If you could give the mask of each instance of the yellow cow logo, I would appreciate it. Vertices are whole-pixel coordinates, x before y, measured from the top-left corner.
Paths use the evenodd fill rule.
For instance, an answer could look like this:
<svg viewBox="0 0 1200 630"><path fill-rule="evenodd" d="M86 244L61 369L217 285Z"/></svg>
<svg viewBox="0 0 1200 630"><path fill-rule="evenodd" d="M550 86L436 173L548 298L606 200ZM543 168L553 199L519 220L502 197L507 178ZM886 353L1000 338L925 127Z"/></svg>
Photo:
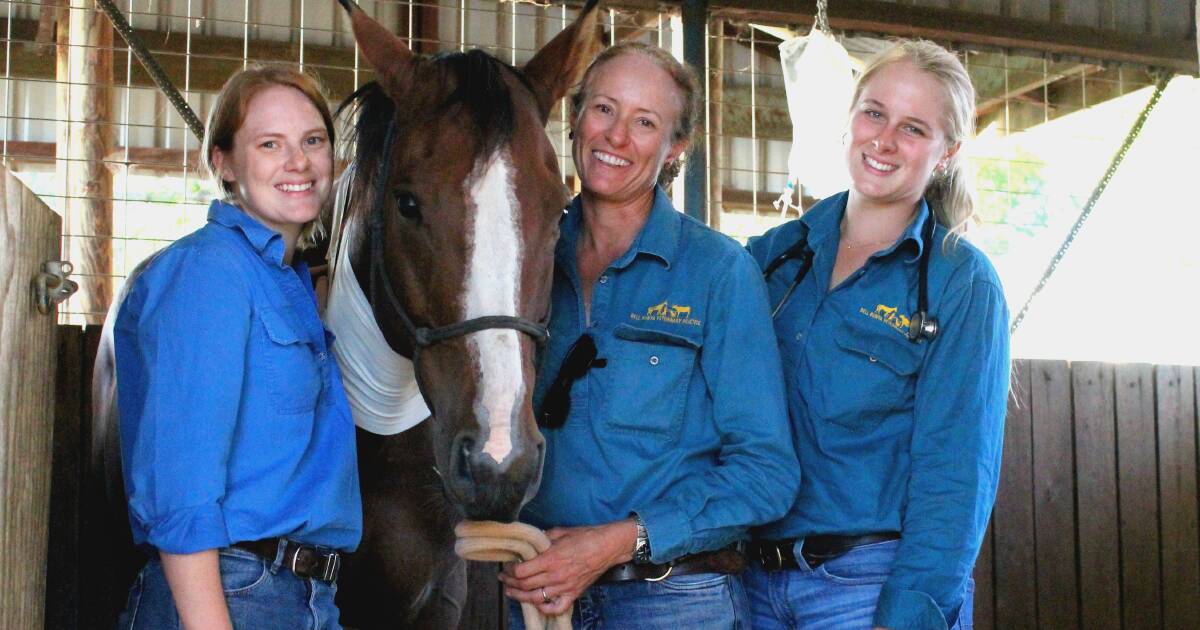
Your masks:
<svg viewBox="0 0 1200 630"><path fill-rule="evenodd" d="M692 317L692 307L688 305L671 304L669 300L665 300L647 308L644 315L637 312L630 313L630 319L636 321L656 321L674 324L701 326L701 321Z"/></svg>
<svg viewBox="0 0 1200 630"><path fill-rule="evenodd" d="M883 304L877 304L873 311L869 311L865 308L860 308L860 313L887 324L894 329L898 331L906 334L911 324L909 317L903 314L898 312L898 307L890 306Z"/></svg>
<svg viewBox="0 0 1200 630"><path fill-rule="evenodd" d="M691 317L691 310L690 306L671 305L668 314L669 317L683 319Z"/></svg>

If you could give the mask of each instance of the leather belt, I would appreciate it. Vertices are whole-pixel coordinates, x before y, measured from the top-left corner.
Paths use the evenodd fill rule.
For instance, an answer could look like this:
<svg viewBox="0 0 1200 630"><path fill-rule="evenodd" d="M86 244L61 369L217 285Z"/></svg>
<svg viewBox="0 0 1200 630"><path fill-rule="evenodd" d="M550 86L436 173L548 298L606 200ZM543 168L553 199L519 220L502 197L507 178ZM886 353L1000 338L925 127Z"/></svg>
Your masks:
<svg viewBox="0 0 1200 630"><path fill-rule="evenodd" d="M286 539L282 565L299 577L314 579L325 582L335 582L341 566L341 555L336 551L328 548L308 545ZM280 541L279 537L260 540L237 542L232 546L249 551L271 562L275 561Z"/></svg>
<svg viewBox="0 0 1200 630"><path fill-rule="evenodd" d="M817 535L805 537L800 553L810 569L815 569L825 562L840 557L856 547L899 539L901 535L897 532L881 532L854 536L830 535ZM800 568L800 564L794 554L796 539L783 540L754 540L747 545L747 555L751 561L757 561L766 571L774 571Z"/></svg>
<svg viewBox="0 0 1200 630"><path fill-rule="evenodd" d="M598 578L597 583L631 581L636 580L659 581L673 575L688 575L702 573L738 574L745 570L746 562L743 553L734 547L684 556L670 563L664 564L636 564L632 562L623 563L610 568Z"/></svg>

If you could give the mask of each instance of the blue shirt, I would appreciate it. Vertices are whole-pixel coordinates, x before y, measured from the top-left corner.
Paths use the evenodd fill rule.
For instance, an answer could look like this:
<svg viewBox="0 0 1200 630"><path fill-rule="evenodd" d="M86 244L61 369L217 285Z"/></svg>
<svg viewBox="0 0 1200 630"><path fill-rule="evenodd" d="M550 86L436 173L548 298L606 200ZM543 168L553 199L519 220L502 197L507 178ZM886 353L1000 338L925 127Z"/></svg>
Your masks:
<svg viewBox="0 0 1200 630"><path fill-rule="evenodd" d="M310 277L305 263L283 264L283 238L235 207L215 200L210 207L207 225L161 251L133 282L117 316L114 329L124 475L134 542L172 553L190 553L275 536L347 550L357 547L362 529L354 427L336 363L327 351L328 335L318 318Z"/></svg>
<svg viewBox="0 0 1200 630"><path fill-rule="evenodd" d="M648 219L628 251L609 266L593 286L590 327L586 323L576 252L582 217L580 202L577 198L562 221L552 292L551 336L533 398L538 406L569 348L583 332L592 334L605 367L592 367L572 388L570 414L563 427L542 431L548 443L540 492L523 512L523 519L540 527L593 525L621 520L636 512L646 525L653 561L663 563L685 554L720 548L745 537L747 527L782 517L797 490L799 470L791 444L777 347L771 327L763 283L757 266L737 243L674 210L664 192L658 190Z"/></svg>
<svg viewBox="0 0 1200 630"><path fill-rule="evenodd" d="M789 406L804 479L797 499L787 516L755 533L765 538L788 538L822 534L854 535L874 532L901 531L899 551L877 603L873 624L890 628L943 628L957 616L994 501L998 479L1009 376L1008 311L997 275L984 254L965 241L943 245L946 229L937 225L930 243L920 238L925 220L932 220L925 201L897 243L875 254L831 292L829 285L848 194L843 192L819 203L801 218L772 230L748 244L752 254L763 267L797 241L804 225L814 254L813 266L775 319L787 383ZM933 247L928 269L928 313L939 321L940 330L934 340L915 344L906 339L909 319L917 307L919 256L924 247ZM799 262L793 260L777 269L767 283L773 306L777 304L795 277Z"/></svg>

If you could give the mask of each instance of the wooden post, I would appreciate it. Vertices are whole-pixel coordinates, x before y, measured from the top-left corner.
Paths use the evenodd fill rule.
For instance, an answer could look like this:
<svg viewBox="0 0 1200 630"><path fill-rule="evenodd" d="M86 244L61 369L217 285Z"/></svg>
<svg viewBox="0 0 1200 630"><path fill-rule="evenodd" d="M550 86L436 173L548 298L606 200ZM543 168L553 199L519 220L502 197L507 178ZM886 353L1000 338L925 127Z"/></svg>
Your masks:
<svg viewBox="0 0 1200 630"><path fill-rule="evenodd" d="M44 607L55 380L55 315L40 315L35 308L31 286L43 262L59 259L60 218L8 171L0 166L0 225L9 236L0 240L0 332L0 434L0 538L4 551L0 558L0 628L41 628L44 624Z"/></svg>
<svg viewBox="0 0 1200 630"><path fill-rule="evenodd" d="M704 128L694 135L695 144L690 153L684 175L684 198L685 212L690 216L707 224L708 218L707 146L709 129ZM706 55L706 37L708 13L708 0L683 0L682 11L683 35L683 61L702 73L707 72L708 62Z"/></svg>
<svg viewBox="0 0 1200 630"><path fill-rule="evenodd" d="M57 184L55 209L62 215L66 215L67 184L70 174L70 165L67 150L69 143L70 131L68 122L70 113L69 108L69 10L65 4L60 4L56 12L55 26L56 72L55 76L56 94L56 134L55 157Z"/></svg>
<svg viewBox="0 0 1200 630"><path fill-rule="evenodd" d="M75 309L84 311L87 324L101 323L111 301L112 245L112 175L103 160L111 152L114 142L111 109L111 89L113 78L113 32L108 18L95 7L95 0L70 0L69 73L69 103L67 155L70 174L67 178L66 233L70 235L68 257L79 275L80 289Z"/></svg>
<svg viewBox="0 0 1200 630"><path fill-rule="evenodd" d="M724 54L725 20L716 18L711 26L708 69L709 92L707 100L709 124L707 132L709 140L707 144L709 154L708 169L710 173L708 203L708 224L715 230L720 230L723 207L723 180L721 170L724 159L723 118L724 100Z"/></svg>

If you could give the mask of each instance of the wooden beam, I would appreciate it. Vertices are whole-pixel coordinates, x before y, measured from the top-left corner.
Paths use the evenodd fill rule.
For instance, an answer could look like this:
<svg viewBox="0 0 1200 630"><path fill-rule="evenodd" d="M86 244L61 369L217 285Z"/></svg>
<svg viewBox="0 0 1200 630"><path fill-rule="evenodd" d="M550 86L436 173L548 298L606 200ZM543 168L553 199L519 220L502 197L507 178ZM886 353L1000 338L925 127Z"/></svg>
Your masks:
<svg viewBox="0 0 1200 630"><path fill-rule="evenodd" d="M1061 73L1048 73L1039 78L1014 87L1005 92L978 102L976 106L976 118L983 118L998 109L1002 108L1006 100L1022 98L1031 92L1064 79L1074 79L1081 75L1093 74L1104 69L1100 66L1091 64L1078 64Z"/></svg>
<svg viewBox="0 0 1200 630"><path fill-rule="evenodd" d="M169 79L178 87L183 88L185 69L190 62L190 91L216 92L230 75L242 67L243 38L192 34L190 61L187 52L186 37L154 30L134 29L162 66ZM340 100L354 91L354 48L305 44L306 69L319 77L331 98ZM54 57L40 54L37 46L0 47L0 67L10 67L12 78L55 80L55 62ZM299 59L299 47L297 43L281 41L253 40L248 44L248 56L251 61L282 61ZM12 24L12 41L33 42L37 35L38 21L30 19L13 19ZM154 84L136 59L129 80L134 87L153 88ZM114 76L125 77L127 56L122 41L113 62ZM359 70L360 83L373 79L373 72L365 67ZM107 23L107 17L95 11L80 9L76 13L93 14ZM110 43L106 48L110 57L114 48ZM420 40L420 46L437 44Z"/></svg>
<svg viewBox="0 0 1200 630"><path fill-rule="evenodd" d="M1102 30L1098 28L1036 21L1013 17L922 6L912 6L877 0L839 0L831 5L829 24L835 30L870 33L906 37L920 37L949 42L984 45L1078 56L1087 59L1128 62L1173 69L1179 72L1197 74L1196 61L1186 45L1191 41ZM813 4L780 3L776 0L724 0L714 14L742 21L770 21L808 25L813 23ZM1011 6L1007 10L1016 15ZM1157 6L1154 1L1146 6Z"/></svg>
<svg viewBox="0 0 1200 630"><path fill-rule="evenodd" d="M67 152L70 172L67 183L67 205L65 234L97 237L68 239L68 257L80 277L79 304L89 325L102 323L112 298L111 276L112 266L112 175L103 162L113 144L111 85L113 81L113 29L107 17L94 9L94 0L70 0L69 98L69 139Z"/></svg>
<svg viewBox="0 0 1200 630"><path fill-rule="evenodd" d="M125 166L137 169L165 172L180 171L184 166L184 159L189 169L199 169L199 149L191 149L187 151L186 158L182 149L173 149L153 147L133 147L115 146L102 159L107 168L113 169ZM24 162L52 163L61 158L56 154L56 143L29 141L7 141L7 157Z"/></svg>

